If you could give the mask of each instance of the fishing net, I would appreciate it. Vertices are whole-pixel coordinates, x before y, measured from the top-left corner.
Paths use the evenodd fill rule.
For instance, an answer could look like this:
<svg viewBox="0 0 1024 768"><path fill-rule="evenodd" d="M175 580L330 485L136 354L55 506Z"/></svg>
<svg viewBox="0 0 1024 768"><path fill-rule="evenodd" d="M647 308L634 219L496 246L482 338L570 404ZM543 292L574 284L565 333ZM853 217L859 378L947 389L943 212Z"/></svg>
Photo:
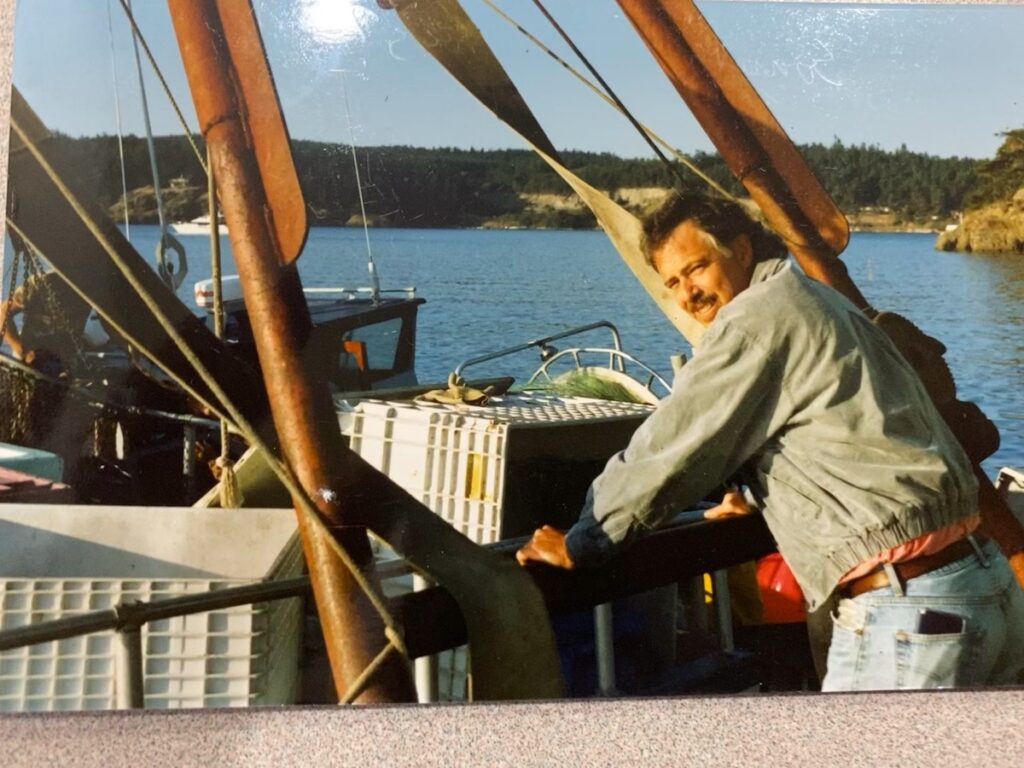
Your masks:
<svg viewBox="0 0 1024 768"><path fill-rule="evenodd" d="M26 366L6 357L0 357L0 441L57 452L69 467L93 435L102 433L103 409L83 395L73 391L67 383L46 377Z"/></svg>

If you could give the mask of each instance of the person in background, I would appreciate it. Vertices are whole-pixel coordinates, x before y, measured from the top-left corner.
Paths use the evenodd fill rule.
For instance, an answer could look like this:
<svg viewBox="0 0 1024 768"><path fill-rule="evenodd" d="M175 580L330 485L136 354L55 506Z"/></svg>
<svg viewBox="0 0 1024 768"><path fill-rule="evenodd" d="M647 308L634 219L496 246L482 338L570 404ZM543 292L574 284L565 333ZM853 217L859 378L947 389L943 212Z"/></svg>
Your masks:
<svg viewBox="0 0 1024 768"><path fill-rule="evenodd" d="M566 533L543 526L516 555L521 564L539 560L563 568L595 568L638 534L693 506L724 481L737 476L749 491L730 495L715 512L718 517L760 510L812 610L839 594L823 690L947 687L1021 681L1024 670L1024 597L998 548L978 536L978 490L971 463L930 401L920 379L884 334L859 310L833 289L809 279L790 265L784 245L735 203L708 197L673 196L644 223L644 249L649 261L684 310L707 328L694 355L678 374L672 391L592 484L580 520Z"/></svg>
<svg viewBox="0 0 1024 768"><path fill-rule="evenodd" d="M84 330L90 311L89 306L57 272L47 271L31 275L5 300L0 303L0 321L3 331L2 341L8 345L15 357L43 373L55 377L63 373L73 374L80 361ZM21 328L17 326L14 318L21 315Z"/></svg>

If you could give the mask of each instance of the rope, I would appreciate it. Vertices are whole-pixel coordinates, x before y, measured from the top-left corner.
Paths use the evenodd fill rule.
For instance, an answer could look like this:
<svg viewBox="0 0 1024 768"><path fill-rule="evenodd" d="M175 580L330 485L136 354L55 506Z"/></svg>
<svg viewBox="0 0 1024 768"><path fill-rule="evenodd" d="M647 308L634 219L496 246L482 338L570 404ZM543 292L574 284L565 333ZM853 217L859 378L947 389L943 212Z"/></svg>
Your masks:
<svg viewBox="0 0 1024 768"><path fill-rule="evenodd" d="M3 315L0 319L0 344L2 344L6 336L8 325L11 321L11 317L12 313L10 304L17 286L17 274L19 269L22 252L20 248L14 248L8 289L6 293L6 299L3 303Z"/></svg>
<svg viewBox="0 0 1024 768"><path fill-rule="evenodd" d="M133 42L146 135L160 231L160 238L157 245L156 253L158 272L162 280L174 291L181 285L187 272L187 263L184 248L179 241L168 232L164 212L155 146L154 142L138 43L139 35L133 35ZM166 251L168 247L178 255L178 266L169 265L166 256ZM128 13L132 13L130 0L126 0ZM138 28L133 25L133 30Z"/></svg>
<svg viewBox="0 0 1024 768"><path fill-rule="evenodd" d="M207 177L208 211L210 224L211 278L213 284L214 318L214 334L220 340L224 335L224 311L223 302L218 200L215 175L212 171L213 166L212 157L208 146L207 153L208 166L211 170ZM217 478L220 484L220 503L223 508L238 508L242 506L243 498L230 456L230 443L229 424L227 420L220 419L221 454L216 460L216 465L220 471Z"/></svg>
<svg viewBox="0 0 1024 768"><path fill-rule="evenodd" d="M686 185L677 170L650 137L639 122L632 114L578 47L572 39L558 23L546 8L541 0L533 0L536 6L586 67L616 105L620 111L629 121L656 155L662 162L671 175L675 177L681 185Z"/></svg>
<svg viewBox="0 0 1024 768"><path fill-rule="evenodd" d="M350 704L361 694L375 673L379 670L383 663L392 652L399 651L404 655L408 655L399 635L387 627L385 631L389 641L357 678L349 688L339 703Z"/></svg>
<svg viewBox="0 0 1024 768"><path fill-rule="evenodd" d="M123 143L123 133L120 109L119 94L112 22L112 14L110 0L107 0L108 35L110 44L111 67L114 89L114 101L117 130L124 212L125 237L130 240L130 226L128 206L126 173Z"/></svg>
<svg viewBox="0 0 1024 768"><path fill-rule="evenodd" d="M592 92L608 104L628 117L618 102L602 90L592 81L562 58L554 51L507 14L491 0L480 0L501 18L512 26L571 74ZM725 198L735 202L737 198L699 168L692 159L645 124L637 122L635 124L648 137L674 156L676 160L718 193Z"/></svg>
<svg viewBox="0 0 1024 768"><path fill-rule="evenodd" d="M208 168L203 156L193 138L192 132L188 125L180 108L171 91L169 86L148 45L145 38L137 24L130 7L130 0L119 0L133 31L133 38L139 41L156 75L168 98L189 143L204 173L208 175Z"/></svg>
<svg viewBox="0 0 1024 768"><path fill-rule="evenodd" d="M34 158L137 293L162 328L223 407L219 409L207 404L211 410L228 419L248 441L265 455L269 466L297 503L298 510L324 537L330 548L348 570L377 613L385 627L395 636L401 636L398 624L380 596L345 550L331 533L306 491L296 479L290 466L280 457L276 455L234 404L212 374L193 351L175 326L144 287L107 237L91 217L40 151L12 115L10 126ZM164 364L165 372L186 391L194 392ZM23 233L9 220L12 227L24 238Z"/></svg>

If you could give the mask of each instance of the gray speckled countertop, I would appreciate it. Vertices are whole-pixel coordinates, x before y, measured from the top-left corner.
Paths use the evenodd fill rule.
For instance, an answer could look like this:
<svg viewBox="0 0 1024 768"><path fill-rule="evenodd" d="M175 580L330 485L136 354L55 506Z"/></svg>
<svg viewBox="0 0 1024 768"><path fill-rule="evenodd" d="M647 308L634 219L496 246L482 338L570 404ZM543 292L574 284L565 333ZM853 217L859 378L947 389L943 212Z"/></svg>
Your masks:
<svg viewBox="0 0 1024 768"><path fill-rule="evenodd" d="M1024 689L989 692L949 692L713 697L522 704L273 709L55 715L17 715L0 717L0 737L6 766L223 766L354 765L481 766L627 765L848 766L945 766L983 762L987 766L1021 766L1024 749Z"/></svg>

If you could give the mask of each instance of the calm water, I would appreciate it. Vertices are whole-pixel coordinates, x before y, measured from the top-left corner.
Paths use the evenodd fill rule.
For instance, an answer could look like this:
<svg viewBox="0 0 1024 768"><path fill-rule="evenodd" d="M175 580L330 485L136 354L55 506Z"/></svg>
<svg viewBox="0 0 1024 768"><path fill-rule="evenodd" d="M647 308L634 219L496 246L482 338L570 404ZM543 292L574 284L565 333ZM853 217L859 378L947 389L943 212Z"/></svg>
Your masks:
<svg viewBox="0 0 1024 768"><path fill-rule="evenodd" d="M428 303L421 309L417 368L421 380L442 380L462 359L605 318L619 326L626 349L667 375L669 355L689 348L647 297L600 231L372 230L371 243L384 288L415 286ZM940 253L933 250L934 236L926 234L855 234L843 257L857 283L875 307L903 313L948 346L947 359L956 377L962 398L975 400L1000 427L1003 447L985 466L991 473L1001 465L1024 466L1024 257ZM367 285L364 232L357 229L314 228L299 263L305 286ZM182 237L191 261L187 285L209 275L208 248L205 236ZM523 379L538 365L537 357L531 352L474 370L480 374L507 373ZM134 226L130 237L142 254L153 258L157 227ZM602 331L589 338L592 343L606 345L607 333Z"/></svg>

